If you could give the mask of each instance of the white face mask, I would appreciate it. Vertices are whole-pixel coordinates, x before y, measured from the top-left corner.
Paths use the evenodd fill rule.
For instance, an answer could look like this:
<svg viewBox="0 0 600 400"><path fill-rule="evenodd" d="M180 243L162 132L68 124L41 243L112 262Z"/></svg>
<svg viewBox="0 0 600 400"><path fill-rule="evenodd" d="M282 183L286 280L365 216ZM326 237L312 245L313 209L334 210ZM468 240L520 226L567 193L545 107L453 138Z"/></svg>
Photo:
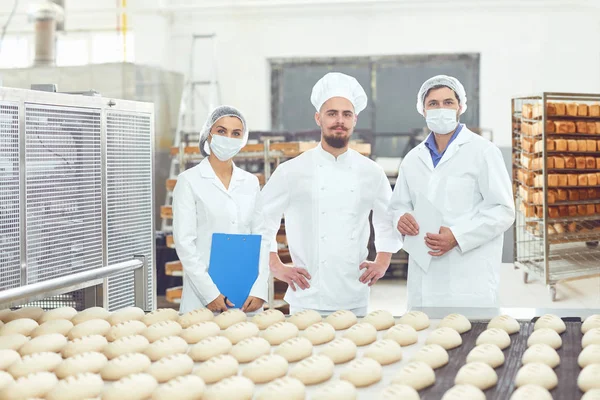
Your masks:
<svg viewBox="0 0 600 400"><path fill-rule="evenodd" d="M220 161L226 161L234 157L241 150L243 143L242 139L226 137L225 136L213 135L211 132L212 141L211 139L210 146L211 151Z"/></svg>
<svg viewBox="0 0 600 400"><path fill-rule="evenodd" d="M437 134L447 134L453 132L456 128L458 124L457 119L457 110L445 108L441 108L435 109L426 110L426 121L428 128L432 131Z"/></svg>

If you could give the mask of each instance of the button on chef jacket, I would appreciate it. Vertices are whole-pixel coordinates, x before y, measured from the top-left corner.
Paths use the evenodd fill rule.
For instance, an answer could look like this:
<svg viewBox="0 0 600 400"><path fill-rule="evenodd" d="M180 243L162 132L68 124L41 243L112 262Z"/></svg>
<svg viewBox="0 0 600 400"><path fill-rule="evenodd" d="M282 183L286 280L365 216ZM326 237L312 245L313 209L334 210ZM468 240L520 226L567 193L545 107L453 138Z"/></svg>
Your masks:
<svg viewBox="0 0 600 400"><path fill-rule="evenodd" d="M295 307L322 310L351 309L368 306L369 286L358 281L361 275L360 264L367 259L368 253L367 247L370 233L369 214L372 209L375 235L375 246L377 251L395 253L401 248L401 242L393 227L392 219L387 210L392 191L384 171L375 162L351 149L336 158L319 146L282 164L278 167L263 189L263 211L271 244L271 252L277 252L277 244L274 238L280 226L282 215L285 219L285 226L289 250L294 266L306 268L311 275L310 288L303 290L299 288L295 292L288 288L284 300Z"/></svg>
<svg viewBox="0 0 600 400"><path fill-rule="evenodd" d="M181 173L178 177L173 196L173 232L176 250L183 267L183 290L180 308L180 314L204 307L218 297L220 292L208 274L212 237L213 233L240 234L262 234L259 268L259 274L249 294L267 301L268 291L268 275L269 240L264 234L264 221L262 215L260 201L260 187L257 177L239 168L234 165L231 181L227 190L215 173L206 157L200 164ZM244 304L235 304L235 308L241 308Z"/></svg>

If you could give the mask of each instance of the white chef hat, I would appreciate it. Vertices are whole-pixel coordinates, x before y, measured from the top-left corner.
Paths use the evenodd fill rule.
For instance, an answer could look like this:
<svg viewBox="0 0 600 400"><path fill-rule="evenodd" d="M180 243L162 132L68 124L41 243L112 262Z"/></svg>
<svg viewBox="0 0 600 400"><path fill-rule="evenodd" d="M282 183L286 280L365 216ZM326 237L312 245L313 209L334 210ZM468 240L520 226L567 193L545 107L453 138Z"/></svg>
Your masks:
<svg viewBox="0 0 600 400"><path fill-rule="evenodd" d="M449 88L455 92L458 97L460 105L460 116L467 110L467 99L466 92L463 85L461 84L459 80L453 77L444 75L437 75L424 82L419 91L417 97L417 109L420 114L424 116L424 105L425 97L431 88L440 86L444 86Z"/></svg>
<svg viewBox="0 0 600 400"><path fill-rule="evenodd" d="M363 88L355 78L345 74L336 72L327 73L324 77L323 77L314 85L311 96L311 102L318 112L326 101L334 97L342 97L347 99L354 105L354 111L357 115L367 107L367 96Z"/></svg>

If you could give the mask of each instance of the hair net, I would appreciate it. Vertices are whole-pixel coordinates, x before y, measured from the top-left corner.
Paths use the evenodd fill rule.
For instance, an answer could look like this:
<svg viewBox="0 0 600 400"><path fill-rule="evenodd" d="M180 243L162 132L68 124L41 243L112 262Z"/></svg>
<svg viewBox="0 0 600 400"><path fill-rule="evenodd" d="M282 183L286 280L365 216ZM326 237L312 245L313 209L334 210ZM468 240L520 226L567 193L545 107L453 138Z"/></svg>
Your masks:
<svg viewBox="0 0 600 400"><path fill-rule="evenodd" d="M357 115L367 107L367 96L363 88L355 78L348 75L336 72L332 72L327 74L318 81L313 87L311 95L311 102L318 112L326 101L334 97L342 97L347 99L354 105L354 111Z"/></svg>
<svg viewBox="0 0 600 400"><path fill-rule="evenodd" d="M242 139L243 143L242 147L245 146L248 140L248 128L244 117L240 111L234 107L226 105L222 105L214 109L208 116L200 132L199 146L201 150L203 149L206 154L210 154L210 147L207 141L210 132L214 124L222 117L236 117L242 122L243 128L243 137Z"/></svg>
<svg viewBox="0 0 600 400"><path fill-rule="evenodd" d="M466 92L463 86L456 78L444 75L439 75L429 79L423 83L418 93L417 100L417 109L420 114L424 116L424 103L426 95L431 88L438 86L444 86L450 88L457 94L461 108L460 112L461 116L467 109L467 99Z"/></svg>

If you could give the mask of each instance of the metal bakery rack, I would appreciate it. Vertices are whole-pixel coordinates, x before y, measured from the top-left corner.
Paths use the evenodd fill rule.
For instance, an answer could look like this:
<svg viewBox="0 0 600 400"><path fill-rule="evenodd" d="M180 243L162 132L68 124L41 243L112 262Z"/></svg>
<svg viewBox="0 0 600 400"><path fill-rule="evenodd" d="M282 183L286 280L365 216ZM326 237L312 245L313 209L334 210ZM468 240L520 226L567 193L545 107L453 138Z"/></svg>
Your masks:
<svg viewBox="0 0 600 400"><path fill-rule="evenodd" d="M71 306L79 310L92 306L101 306L111 310L134 305L150 311L155 308L153 204L153 155L154 109L153 104L89 96L5 88L0 88L0 308L25 304L34 305L47 309L63 306Z"/></svg>
<svg viewBox="0 0 600 400"><path fill-rule="evenodd" d="M515 267L523 270L525 283L530 274L539 277L548 287L552 301L556 300L556 283L600 275L600 189L600 94L542 93L538 95L512 98L513 162L513 187L517 211L515 230Z"/></svg>

